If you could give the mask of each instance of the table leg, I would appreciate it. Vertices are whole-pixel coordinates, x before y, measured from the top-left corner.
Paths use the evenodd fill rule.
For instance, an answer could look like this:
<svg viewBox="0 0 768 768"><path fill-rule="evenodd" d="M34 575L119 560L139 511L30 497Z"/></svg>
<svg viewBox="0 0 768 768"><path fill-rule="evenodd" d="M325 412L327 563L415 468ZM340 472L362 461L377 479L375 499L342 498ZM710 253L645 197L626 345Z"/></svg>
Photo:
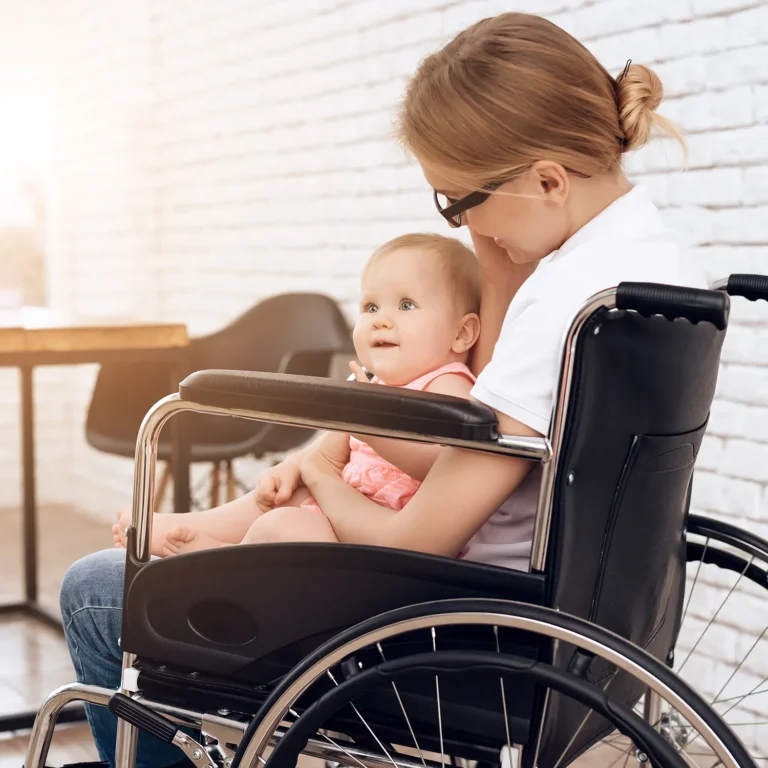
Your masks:
<svg viewBox="0 0 768 768"><path fill-rule="evenodd" d="M169 426L172 436L172 460L174 491L174 513L185 513L191 511L190 482L190 468L189 447L184 433L183 424L184 414L179 414L170 419ZM181 376L181 366L172 368L172 391L178 391L178 387Z"/></svg>
<svg viewBox="0 0 768 768"><path fill-rule="evenodd" d="M20 369L21 377L21 413L23 484L23 535L25 599L28 604L36 603L38 587L37 582L37 521L35 477L34 426L34 406L33 377L34 367L24 366Z"/></svg>

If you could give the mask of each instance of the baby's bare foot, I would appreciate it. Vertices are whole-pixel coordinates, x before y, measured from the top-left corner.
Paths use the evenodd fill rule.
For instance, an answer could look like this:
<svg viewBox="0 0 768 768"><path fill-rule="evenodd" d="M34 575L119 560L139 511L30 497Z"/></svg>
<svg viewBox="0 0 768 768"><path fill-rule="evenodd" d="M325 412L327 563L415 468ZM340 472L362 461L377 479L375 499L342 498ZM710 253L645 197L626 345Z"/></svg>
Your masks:
<svg viewBox="0 0 768 768"><path fill-rule="evenodd" d="M179 527L180 520L183 520L185 516L174 515L169 513L153 513L152 536L150 546L150 553L162 558L167 534ZM126 547L125 529L132 524L132 510L121 510L117 516L117 522L113 527L113 537L115 541L115 546Z"/></svg>
<svg viewBox="0 0 768 768"><path fill-rule="evenodd" d="M201 533L188 527L178 526L166 535L163 551L163 556L166 557L176 555L228 546L228 544L206 534Z"/></svg>

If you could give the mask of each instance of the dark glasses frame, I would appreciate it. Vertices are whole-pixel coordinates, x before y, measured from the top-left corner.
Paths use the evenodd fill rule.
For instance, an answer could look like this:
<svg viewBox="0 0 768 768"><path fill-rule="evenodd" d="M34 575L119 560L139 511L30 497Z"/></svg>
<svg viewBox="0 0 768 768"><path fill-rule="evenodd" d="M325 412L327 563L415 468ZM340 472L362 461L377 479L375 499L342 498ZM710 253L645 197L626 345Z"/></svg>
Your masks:
<svg viewBox="0 0 768 768"><path fill-rule="evenodd" d="M519 173L502 181L486 185L484 189L473 192L459 199L455 200L448 206L442 207L439 202L437 190L433 190L433 198L438 211L452 227L457 228L463 226L462 214L486 201L491 194L504 184L520 175ZM591 178L588 174L578 172L565 168L566 172L580 178Z"/></svg>
<svg viewBox="0 0 768 768"><path fill-rule="evenodd" d="M486 191L475 191L459 199L452 202L449 206L443 207L440 204L437 191L433 189L433 198L438 211L452 227L457 228L463 226L462 215L466 211L479 205L485 201L499 185L495 185L492 187L486 187Z"/></svg>

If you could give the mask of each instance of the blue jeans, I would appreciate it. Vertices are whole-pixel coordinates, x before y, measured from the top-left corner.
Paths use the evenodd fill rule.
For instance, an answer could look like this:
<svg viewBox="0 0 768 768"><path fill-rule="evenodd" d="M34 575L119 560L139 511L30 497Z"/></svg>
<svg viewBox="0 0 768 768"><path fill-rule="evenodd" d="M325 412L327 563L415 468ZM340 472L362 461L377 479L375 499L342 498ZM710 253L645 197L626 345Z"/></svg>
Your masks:
<svg viewBox="0 0 768 768"><path fill-rule="evenodd" d="M121 628L125 550L111 549L92 554L73 564L65 575L61 591L60 601L66 638L78 681L82 683L116 689L121 685L122 652L119 646ZM113 765L117 718L104 707L86 706L88 721L101 759ZM164 743L141 731L138 743L137 768L164 768L185 759L178 747Z"/></svg>

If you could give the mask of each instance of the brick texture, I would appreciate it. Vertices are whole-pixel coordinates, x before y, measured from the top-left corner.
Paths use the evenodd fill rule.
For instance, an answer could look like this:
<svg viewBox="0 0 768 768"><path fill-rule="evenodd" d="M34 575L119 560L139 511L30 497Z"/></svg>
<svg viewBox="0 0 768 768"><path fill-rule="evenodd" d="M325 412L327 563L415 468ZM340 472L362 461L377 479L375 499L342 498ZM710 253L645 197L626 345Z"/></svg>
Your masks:
<svg viewBox="0 0 768 768"><path fill-rule="evenodd" d="M668 221L684 233L712 278L735 270L768 270L768 73L767 7L758 0L681 0L637 3L620 0L517 0L429 0L421 3L323 0L281 2L141 0L131 3L63 0L40 6L37 15L46 44L57 122L57 157L49 239L52 304L76 319L128 318L187 321L193 334L215 330L259 299L282 290L327 290L349 310L354 302L359 268L373 247L399 232L418 229L444 230L418 170L392 140L392 119L406 80L422 56L473 20L511 8L544 13L581 37L611 71L619 71L628 57L655 66L667 86L664 112L678 121L689 137L688 171L677 148L659 140L627 160L633 178L647 184ZM766 484L763 456L768 444L768 314L737 300L701 475L715 475L722 492L695 496L702 509L740 517L744 483ZM84 447L81 428L94 368L39 373L41 448L41 493L52 502L73 499L104 514L128 500L130 468ZM17 502L15 373L6 370L0 377L0 416L3 422L3 505ZM48 465L46 457L58 452L69 460ZM760 514L750 514L750 525L762 526Z"/></svg>
<svg viewBox="0 0 768 768"><path fill-rule="evenodd" d="M441 229L419 173L392 141L392 117L406 80L421 57L469 22L510 7L495 0L404 2L325 2L266 3L150 0L131 3L66 0L39 13L47 30L59 129L55 195L49 241L53 303L78 318L124 317L186 320L194 334L214 329L257 300L276 291L312 288L329 291L349 308L354 300L359 267L376 243L407 229ZM655 66L667 85L666 114L677 119L689 137L688 171L681 171L680 153L666 142L656 142L627 161L634 178L647 184L668 220L688 238L712 276L768 266L768 126L766 8L760 1L713 0L631 3L620 0L527 0L511 7L543 13L580 36L613 72L629 57ZM728 481L751 473L768 435L735 433L726 406L764 404L766 391L765 326L758 308L736 303L711 438L746 439L748 445L724 446L721 464L710 468ZM72 430L73 481L60 484L87 503L97 485L112 488L116 501L125 499L124 476L80 445L79 426ZM53 379L67 381L67 400L89 385L93 372L59 372ZM739 457L753 448L755 458L742 466ZM6 379L7 402L12 409L12 379Z"/></svg>
<svg viewBox="0 0 768 768"><path fill-rule="evenodd" d="M658 140L626 161L633 179L647 183L667 220L683 232L712 279L734 271L768 271L768 8L762 0L428 0L415 4L404 0L260 0L60 0L41 4L57 119L57 159L49 241L52 304L80 320L108 317L186 321L194 335L218 328L255 302L277 292L309 289L329 292L349 310L355 300L359 270L371 248L406 230L445 230L419 172L392 140L392 119L405 82L421 57L473 20L509 9L543 12L584 41L610 71L618 73L628 58L654 66L667 84L664 113L677 120L689 137L688 171L683 172L680 151ZM768 308L735 301L712 424L703 449L693 499L695 510L737 521L765 537L768 530ZM98 455L83 444L82 426L94 368L41 374L41 497L51 501L70 501L106 516L129 501L131 462ZM1 506L18 502L16 395L12 372L0 372ZM242 468L250 479L256 467Z"/></svg>

